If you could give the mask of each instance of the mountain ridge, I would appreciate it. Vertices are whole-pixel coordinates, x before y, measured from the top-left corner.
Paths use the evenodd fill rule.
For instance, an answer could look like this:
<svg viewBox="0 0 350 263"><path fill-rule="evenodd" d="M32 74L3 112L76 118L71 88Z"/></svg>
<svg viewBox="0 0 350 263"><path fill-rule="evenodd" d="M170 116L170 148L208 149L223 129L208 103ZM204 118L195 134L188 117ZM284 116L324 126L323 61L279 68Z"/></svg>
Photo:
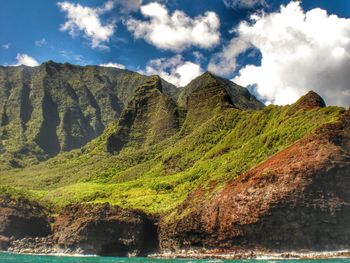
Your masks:
<svg viewBox="0 0 350 263"><path fill-rule="evenodd" d="M66 63L56 63L52 61L48 61L36 67L21 66L0 68L0 158L2 162L2 168L22 167L51 158L62 152L80 148L93 139L101 135L107 126L113 122L117 122L123 110L128 104L137 88L151 78L128 70L96 66L77 66ZM176 102L181 90L160 78L162 86L161 92ZM185 86L182 91L190 89L190 86Z"/></svg>

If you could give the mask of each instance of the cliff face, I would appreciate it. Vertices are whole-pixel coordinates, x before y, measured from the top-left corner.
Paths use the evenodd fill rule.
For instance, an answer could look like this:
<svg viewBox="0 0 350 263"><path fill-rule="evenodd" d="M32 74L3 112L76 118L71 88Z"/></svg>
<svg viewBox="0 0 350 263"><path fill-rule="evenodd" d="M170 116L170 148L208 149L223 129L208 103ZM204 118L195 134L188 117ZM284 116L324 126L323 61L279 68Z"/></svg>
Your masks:
<svg viewBox="0 0 350 263"><path fill-rule="evenodd" d="M49 61L38 67L31 68L23 66L17 67L0 67L0 149L1 161L9 166L18 167L26 164L20 160L25 159L28 163L38 160L42 160L54 156L59 152L79 148L102 133L106 126L117 119L133 95L136 88L145 82L149 78L136 73L120 69L89 66L83 67L66 64L60 64ZM161 79L165 92L174 102L177 97L177 88Z"/></svg>
<svg viewBox="0 0 350 263"><path fill-rule="evenodd" d="M197 247L220 247L226 249L237 247L260 248L274 250L288 250L299 249L326 250L348 248L350 240L350 194L348 190L350 186L350 109L340 117L338 122L324 125L311 134L234 180L228 183L224 189L213 196L208 200L201 198L207 192L203 189L199 189L189 196L185 202L177 209L178 219L167 218L163 219L160 229L161 246L168 249Z"/></svg>
<svg viewBox="0 0 350 263"><path fill-rule="evenodd" d="M147 216L141 211L121 209L120 207L105 204L101 205L78 205L66 207L56 220L54 230L53 238L56 244L66 251L73 253L93 254L113 256L144 255L155 252L159 249L157 229L154 220Z"/></svg>
<svg viewBox="0 0 350 263"><path fill-rule="evenodd" d="M0 196L0 243L5 243L5 239L1 237L12 237L16 238L31 237L38 237L47 236L51 232L48 219L44 208L38 204L27 200L22 198L15 199L7 195ZM1 242L2 238L3 242Z"/></svg>

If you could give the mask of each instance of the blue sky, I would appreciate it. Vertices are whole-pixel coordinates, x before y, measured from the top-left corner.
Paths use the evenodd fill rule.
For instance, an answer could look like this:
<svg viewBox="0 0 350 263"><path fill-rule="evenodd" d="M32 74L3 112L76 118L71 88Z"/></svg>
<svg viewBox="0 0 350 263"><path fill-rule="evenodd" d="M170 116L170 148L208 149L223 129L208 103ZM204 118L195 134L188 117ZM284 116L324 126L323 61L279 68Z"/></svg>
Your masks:
<svg viewBox="0 0 350 263"><path fill-rule="evenodd" d="M350 91L347 85L350 66L350 30L350 0L306 0L301 2L257 0L166 0L161 1L119 0L69 0L65 1L47 0L5 0L1 2L0 17L0 64L5 65L27 64L32 66L49 60L84 65L96 65L105 64L122 67L147 74L159 74L169 81L179 86L183 86L190 80L208 69L217 74L231 79L240 84L248 87L267 103L285 104L295 101L299 96L312 89L320 93L329 104L348 106L350 102ZM327 35L335 40L329 42Z"/></svg>

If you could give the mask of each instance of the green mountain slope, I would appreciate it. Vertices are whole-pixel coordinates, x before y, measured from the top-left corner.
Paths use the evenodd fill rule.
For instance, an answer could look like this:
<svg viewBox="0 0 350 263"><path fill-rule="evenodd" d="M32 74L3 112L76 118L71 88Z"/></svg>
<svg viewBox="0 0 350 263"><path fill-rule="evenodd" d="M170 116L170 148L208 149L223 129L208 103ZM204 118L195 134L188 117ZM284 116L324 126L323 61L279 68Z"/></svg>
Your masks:
<svg viewBox="0 0 350 263"><path fill-rule="evenodd" d="M204 81L200 87L187 93L186 111L179 108L164 94L164 88L159 82L159 78L155 77L138 88L121 115L119 122L109 125L101 135L80 149L61 154L41 164L21 169L0 172L1 192L20 192L47 205L59 208L71 203L86 202L102 203L107 202L130 208L137 208L154 213L165 213L176 207L193 191L199 187L211 189L208 193L213 194L224 186L227 181L252 168L314 130L322 124L335 121L344 109L336 107L323 107L324 105L311 105L307 103L309 96L305 97L293 105L283 107L279 106L257 107L242 107L237 101L245 100L238 93L238 98L232 98L222 82L215 80L215 76L210 75L209 81ZM208 73L201 77L208 78Z"/></svg>
<svg viewBox="0 0 350 263"><path fill-rule="evenodd" d="M146 81L148 77L125 70L92 66L81 67L68 64L60 64L49 61L37 67L0 67L0 169L11 167L19 167L55 156L60 152L79 148L101 134L107 125L117 120L123 109L128 103L136 88ZM176 101L178 89L174 86L162 80L164 93Z"/></svg>
<svg viewBox="0 0 350 263"><path fill-rule="evenodd" d="M162 93L163 89L160 78L158 76L154 76L136 90L133 98L123 112L118 122L116 131L108 137L106 148L108 152L114 153L118 152L125 147L135 147L143 144L150 145L173 135L179 130L180 124L180 111L174 102L169 97Z"/></svg>

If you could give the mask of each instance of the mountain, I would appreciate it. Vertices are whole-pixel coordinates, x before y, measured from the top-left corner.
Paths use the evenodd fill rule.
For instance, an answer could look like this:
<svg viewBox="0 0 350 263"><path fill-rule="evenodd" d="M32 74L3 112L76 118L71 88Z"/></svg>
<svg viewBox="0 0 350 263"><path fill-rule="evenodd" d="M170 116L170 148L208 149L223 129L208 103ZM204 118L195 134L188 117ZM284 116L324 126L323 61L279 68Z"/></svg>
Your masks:
<svg viewBox="0 0 350 263"><path fill-rule="evenodd" d="M78 149L59 153L48 160L21 168L0 171L0 196L9 196L14 200L29 199L28 204L37 203L46 209L54 222L53 234L42 239L18 240L9 244L8 235L4 239L10 248L18 252L29 250L57 252L57 244L72 253L87 251L102 254L124 255L130 253L145 253L145 226L150 226L152 239L149 244L152 248L158 248L160 252L182 249L187 252L194 248L217 249L230 252L237 248L270 250L287 249L342 249L346 246L348 232L340 230L349 227L348 207L350 202L347 192L349 168L349 112L340 107L326 106L322 98L314 92L308 93L294 104L283 106L270 105L266 107L245 89L210 73L205 73L180 90L177 98L170 93L168 85L157 76L144 77L136 73L93 67L72 67L80 73L91 70L125 77L124 82L130 84L129 89L115 88L116 100L120 98L120 110L100 134ZM62 105L66 105L63 93L50 94L52 104L57 104L57 94L61 94ZM49 79L59 81L70 75L67 69L64 76ZM125 74L130 74L130 80L137 76L144 79L131 82ZM112 237L107 235L104 229L109 229L116 234ZM119 225L125 225L127 232L120 231ZM88 77L82 73L83 83ZM65 93L67 102L72 98ZM295 237L289 238L291 233L295 233ZM68 65L56 64L61 68ZM39 70L43 65L32 70Z"/></svg>
<svg viewBox="0 0 350 263"><path fill-rule="evenodd" d="M162 88L157 77L151 77L149 82L139 86L127 106L123 111L118 122L110 124L101 135L80 149L61 154L45 162L22 169L4 171L0 173L0 179L6 191L19 188L25 191L35 199L51 207L63 207L69 204L83 202L108 202L128 208L141 209L149 213L167 213L178 206L199 186L205 187L216 185L215 189L224 186L226 182L253 168L273 155L289 146L325 123L335 121L344 109L336 107L301 108L291 116L290 112L297 104L282 107L272 105L259 110L239 110L220 87L213 94L211 85L203 86L203 95L210 94L207 98L189 105L188 110L184 112L161 92ZM189 102L199 97L195 92ZM206 104L207 108L201 109Z"/></svg>
<svg viewBox="0 0 350 263"><path fill-rule="evenodd" d="M49 61L37 67L0 67L0 158L3 166L19 167L55 156L60 152L79 148L98 136L102 133L107 125L117 120L133 95L136 88L146 81L148 77L126 70L93 66L80 67L67 64L60 64ZM178 89L161 79L164 93L176 102Z"/></svg>
<svg viewBox="0 0 350 263"><path fill-rule="evenodd" d="M201 198L208 191L200 187L194 192L173 212L177 217L170 216L164 219L160 227L162 244L163 249L189 249L193 246L213 248L218 247L229 251L240 246L240 248L291 251L295 249L313 251L348 249L350 229L350 194L348 190L350 185L350 107L336 122L325 124L312 133L233 180L229 181L222 190L206 199ZM314 103L315 93L310 93L295 105L300 109L310 109L310 103ZM313 106L318 107L319 103Z"/></svg>
<svg viewBox="0 0 350 263"><path fill-rule="evenodd" d="M231 101L237 108L242 109L251 109L256 110L264 108L264 104L257 100L247 89L236 84L226 79L224 79L209 72L205 72L205 73L191 81L187 86L183 88L178 96L177 104L181 107L187 108L188 100L193 93L198 92L209 85L213 87L219 87L227 93Z"/></svg>

